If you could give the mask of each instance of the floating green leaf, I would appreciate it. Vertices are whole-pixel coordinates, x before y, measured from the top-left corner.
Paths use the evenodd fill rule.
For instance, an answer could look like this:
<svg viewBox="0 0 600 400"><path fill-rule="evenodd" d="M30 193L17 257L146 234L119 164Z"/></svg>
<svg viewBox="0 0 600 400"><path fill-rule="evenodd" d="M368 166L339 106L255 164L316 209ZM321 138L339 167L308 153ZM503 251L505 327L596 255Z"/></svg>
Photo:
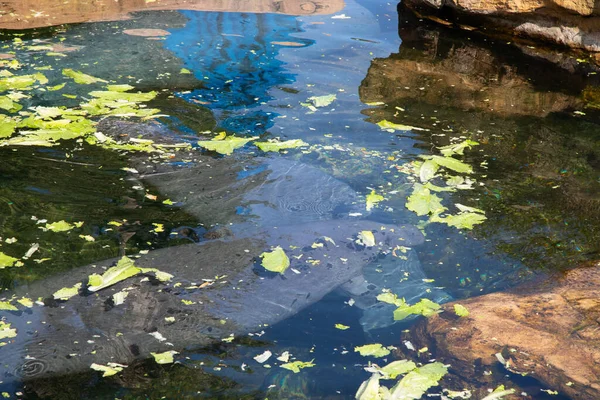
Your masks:
<svg viewBox="0 0 600 400"><path fill-rule="evenodd" d="M0 301L0 310L13 311L18 311L18 308L13 305L8 301Z"/></svg>
<svg viewBox="0 0 600 400"><path fill-rule="evenodd" d="M465 149L470 148L480 144L477 142L468 139L462 142L441 147L438 148L445 157L449 157L455 154L463 155Z"/></svg>
<svg viewBox="0 0 600 400"><path fill-rule="evenodd" d="M125 256L123 256L118 262L116 266L110 268L101 275L95 274L89 275L88 290L94 292L115 284L119 282L135 275L141 272L141 270L135 266L133 260Z"/></svg>
<svg viewBox="0 0 600 400"><path fill-rule="evenodd" d="M377 300L383 302L394 305L398 307L399 307L406 304L407 303L403 299L397 298L399 297L395 294L390 292L383 292L377 296Z"/></svg>
<svg viewBox="0 0 600 400"><path fill-rule="evenodd" d="M384 200L383 196L378 194L373 190L372 189L371 193L366 196L366 210L369 211L373 209L376 204Z"/></svg>
<svg viewBox="0 0 600 400"><path fill-rule="evenodd" d="M283 274L290 264L289 258L288 257L280 246L278 246L270 252L263 252L260 256L262 259L262 266L266 269L273 272L277 272Z"/></svg>
<svg viewBox="0 0 600 400"><path fill-rule="evenodd" d="M161 271L155 268L140 268L140 272L145 274L146 273L153 272L155 275L156 279L162 282L166 282L170 281L173 277L173 275L166 272Z"/></svg>
<svg viewBox="0 0 600 400"><path fill-rule="evenodd" d="M112 297L113 302L115 306L123 304L125 300L129 293L130 292L124 291L119 291L121 292L114 293Z"/></svg>
<svg viewBox="0 0 600 400"><path fill-rule="evenodd" d="M407 125L397 124L391 122L386 120L381 121L376 124L382 129L390 131L398 131L396 130L407 131L413 130L422 131L428 131L428 129L425 129Z"/></svg>
<svg viewBox="0 0 600 400"><path fill-rule="evenodd" d="M61 232L68 231L74 228L74 225L70 224L63 220L60 221L52 223L48 223L45 225L45 229L55 232Z"/></svg>
<svg viewBox="0 0 600 400"><path fill-rule="evenodd" d="M191 71L185 68L181 68L180 70L180 74L191 74Z"/></svg>
<svg viewBox="0 0 600 400"><path fill-rule="evenodd" d="M29 308L33 307L34 304L32 300L28 298L24 297L21 297L23 298L17 300L17 302L26 307Z"/></svg>
<svg viewBox="0 0 600 400"><path fill-rule="evenodd" d="M336 329L345 330L349 329L351 327L349 326L338 323L336 323L335 326Z"/></svg>
<svg viewBox="0 0 600 400"><path fill-rule="evenodd" d="M35 74L15 76L11 76L5 77L0 78L0 92L11 90L28 90L32 89L32 86L37 82L44 84L48 82L47 78L41 73L35 73Z"/></svg>
<svg viewBox="0 0 600 400"><path fill-rule="evenodd" d="M72 69L63 69L62 74L73 79L75 83L82 84L91 84L99 82L107 83L108 82L104 80Z"/></svg>
<svg viewBox="0 0 600 400"><path fill-rule="evenodd" d="M63 83L58 85L47 87L45 88L49 91L56 91L60 90L65 87L66 83Z"/></svg>
<svg viewBox="0 0 600 400"><path fill-rule="evenodd" d="M371 344L355 347L354 351L359 353L363 356L383 357L390 354L390 350L384 347L379 343L374 343L376 344Z"/></svg>
<svg viewBox="0 0 600 400"><path fill-rule="evenodd" d="M13 267L18 260L19 259L9 256L2 252L0 252L0 269L3 269L7 267Z"/></svg>
<svg viewBox="0 0 600 400"><path fill-rule="evenodd" d="M469 316L469 312L467 308L462 305L458 304L454 304L454 310L456 315L460 317L465 317Z"/></svg>
<svg viewBox="0 0 600 400"><path fill-rule="evenodd" d="M425 298L412 305L405 304L398 307L394 312L394 320L402 320L411 315L422 315L428 317L436 313L441 309L440 305L428 299Z"/></svg>
<svg viewBox="0 0 600 400"><path fill-rule="evenodd" d="M431 193L431 191L422 185L417 183L414 186L412 194L408 198L406 204L406 208L416 213L417 215L422 216L431 214L436 215L447 209L441 204L441 198L436 195Z"/></svg>
<svg viewBox="0 0 600 400"><path fill-rule="evenodd" d="M417 367L415 363L411 361L407 360L397 360L399 361L394 361L390 363L385 366L378 369L378 371L382 374L384 379L395 379L398 375L402 375L407 373L413 370Z"/></svg>
<svg viewBox="0 0 600 400"><path fill-rule="evenodd" d="M121 90L117 91L93 91L89 93L92 96L103 100L105 104L113 104L108 102L114 101L121 102L130 102L132 103L145 102L149 101L155 98L158 93L154 91L145 93L140 92L138 93L127 93Z"/></svg>
<svg viewBox="0 0 600 400"><path fill-rule="evenodd" d="M126 84L116 84L112 85L107 85L107 87L108 91L115 92L125 92L134 89L134 87L130 85Z"/></svg>
<svg viewBox="0 0 600 400"><path fill-rule="evenodd" d="M53 298L56 300L67 300L72 297L78 294L79 290L83 284L79 283L78 283L72 287L68 287L62 288L54 293L53 294Z"/></svg>
<svg viewBox="0 0 600 400"><path fill-rule="evenodd" d="M281 364L280 367L293 371L295 373L299 373L301 369L306 368L313 367L316 365L312 362L315 360L312 360L308 362L297 361Z"/></svg>
<svg viewBox="0 0 600 400"><path fill-rule="evenodd" d="M421 399L425 392L432 387L437 386L439 382L448 370L446 366L439 362L435 362L430 364L425 365L410 372L393 387L390 392L392 399L404 400L413 399Z"/></svg>
<svg viewBox="0 0 600 400"><path fill-rule="evenodd" d="M455 227L459 229L473 229L474 225L480 224L487 219L484 215L474 212L464 212L454 215L449 215L442 217L435 215L431 217L430 221L433 222L444 223L450 226Z"/></svg>
<svg viewBox="0 0 600 400"><path fill-rule="evenodd" d="M151 352L151 354L154 358L157 364L169 364L174 362L174 355L180 353L170 350L172 351L168 351L161 353L155 353Z"/></svg>
<svg viewBox="0 0 600 400"><path fill-rule="evenodd" d="M379 382L380 378L377 374L373 374L370 379L363 382L355 395L355 400L382 400L384 398L380 392L380 386Z"/></svg>
<svg viewBox="0 0 600 400"><path fill-rule="evenodd" d="M315 107L324 107L329 105L334 101L336 100L336 95L334 94L329 94L331 95L315 96L310 97L306 100L309 101Z"/></svg>
<svg viewBox="0 0 600 400"><path fill-rule="evenodd" d="M515 393L515 389L505 389L504 385L500 385L490 394L482 399L483 400L499 400L504 398L504 397L509 395Z"/></svg>
<svg viewBox="0 0 600 400"><path fill-rule="evenodd" d="M419 172L420 181L424 183L428 181L434 177L439 168L439 166L435 161L431 160L426 160L426 161L422 163Z"/></svg>
<svg viewBox="0 0 600 400"><path fill-rule="evenodd" d="M15 328L11 328L11 324L3 321L0 321L0 339L13 338L17 336L17 332Z"/></svg>
<svg viewBox="0 0 600 400"><path fill-rule="evenodd" d="M474 172L471 166L461 161L451 157L444 157L436 155L420 156L426 160L430 160L446 168L454 171L460 173L470 173Z"/></svg>
<svg viewBox="0 0 600 400"><path fill-rule="evenodd" d="M297 148L302 146L306 146L309 144L299 139L291 140L280 142L271 141L267 142L253 142L261 151L266 152L276 152L285 149Z"/></svg>
<svg viewBox="0 0 600 400"><path fill-rule="evenodd" d="M107 365L103 365L94 363L89 367L92 369L98 371L103 372L103 377L108 377L116 374L121 371L127 366L119 364L115 363L108 363Z"/></svg>
<svg viewBox="0 0 600 400"><path fill-rule="evenodd" d="M359 244L369 247L372 247L376 245L376 241L374 235L371 231L365 230L360 232L359 231L356 242Z"/></svg>
<svg viewBox="0 0 600 400"><path fill-rule="evenodd" d="M228 155L232 154L235 149L242 147L249 142L258 138L259 137L243 138L233 136L229 136L224 139L220 140L200 141L197 142L198 145L208 150L216 152L220 154Z"/></svg>

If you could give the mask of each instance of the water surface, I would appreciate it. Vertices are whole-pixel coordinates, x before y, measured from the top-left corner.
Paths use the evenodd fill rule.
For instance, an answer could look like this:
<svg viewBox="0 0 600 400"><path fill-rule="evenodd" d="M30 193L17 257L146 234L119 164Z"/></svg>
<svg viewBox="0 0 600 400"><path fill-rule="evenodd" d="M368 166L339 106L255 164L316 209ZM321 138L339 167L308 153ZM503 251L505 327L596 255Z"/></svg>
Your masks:
<svg viewBox="0 0 600 400"><path fill-rule="evenodd" d="M456 35L419 23L390 3L358 1L314 3L278 2L226 10L221 3L197 9L184 3L149 2L147 11L124 17L126 12L140 10L137 4L114 10L112 1L102 13L56 13L58 20L28 14L29 7L11 11L23 16L21 24L11 25L4 14L4 27L22 31L1 30L3 59L20 61L19 75L43 71L52 86L63 81L62 70L69 67L113 83L130 84L137 90L159 92L147 106L161 109L161 116L151 122L123 124L100 123L107 133L160 137L195 145L190 157L174 157L173 168L187 168L199 159L208 164L230 157L234 169L263 154L250 144L225 157L203 151L194 143L222 131L241 137L300 139L309 145L277 155L314 166L347 184L363 199L373 191L385 197L367 218L387 224L409 223L423 227L426 243L415 248L426 276L456 299L513 287L534 277L598 258L598 116L595 110L597 76L593 66L566 54L497 42L467 34ZM0 146L0 222L1 252L20 258L36 242L40 249L20 267L0 270L1 285L8 290L99 260L188 242L214 228L216 214L199 216L189 212L183 198L166 205L158 188L126 170L145 156L103 149L80 141L62 141L56 146ZM352 398L360 383L370 375L362 369L367 360L352 351L355 346L376 342L401 347L401 332L415 321L364 334L360 324L361 310L348 304L349 295L335 291L290 319L232 343L181 352L175 365L159 366L148 360L136 363L117 377L101 378L96 372L82 371L62 377L24 382L6 381L7 393L22 398ZM460 229L440 223L429 223L405 207L418 176L411 174L410 163L466 138L480 143L458 158L473 168L471 189L438 193L450 213L457 213L456 203L483 210L487 219L472 229ZM33 89L20 103L24 106L77 106L95 87L70 83L56 91ZM287 350L303 361L313 359L316 365L297 374L279 368L274 361L269 369L252 359L267 349L277 355ZM39 220L85 222L77 233L62 234L40 230ZM314 109L306 106L311 96L336 95L332 104ZM502 377L497 382L533 390L538 398L539 384ZM126 34L131 29L160 29L165 32L148 37ZM375 270L395 261L389 256L364 268ZM222 211L233 218L218 221L222 226L243 212L233 208ZM386 120L405 127L385 130L376 124ZM348 330L335 329L334 323L350 326ZM217 202L211 207L222 210L227 207ZM23 30L49 24L54 27ZM91 20L111 21L74 24Z"/></svg>

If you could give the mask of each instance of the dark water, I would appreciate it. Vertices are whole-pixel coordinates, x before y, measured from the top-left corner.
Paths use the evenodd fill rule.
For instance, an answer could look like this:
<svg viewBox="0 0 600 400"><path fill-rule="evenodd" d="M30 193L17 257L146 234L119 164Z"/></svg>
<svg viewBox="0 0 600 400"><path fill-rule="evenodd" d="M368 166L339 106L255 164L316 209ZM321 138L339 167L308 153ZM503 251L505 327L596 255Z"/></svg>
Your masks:
<svg viewBox="0 0 600 400"><path fill-rule="evenodd" d="M312 146L307 150L291 150L278 156L308 163L343 181L364 197L373 190L385 197L368 218L383 223L421 223L425 220L404 207L414 182L402 171L420 155L437 154L436 148L469 138L480 143L459 158L474 168L472 189L440 194L447 207L458 203L484 210L487 220L470 231L435 223L425 226L426 242L416 248L424 273L457 300L511 287L537 276L598 258L599 182L600 160L598 114L595 110L597 74L591 65L567 55L468 35L455 35L420 23L390 2L349 1L343 10L333 15L301 16L233 12L163 11L138 13L131 20L72 25L26 31L1 31L6 55L13 51L22 66L18 73L32 73L47 65L54 69L43 71L53 85L61 81L61 69L72 68L115 83L127 83L139 90L160 92L148 105L162 110L156 121L175 140L192 142L205 131L226 132L242 137L301 139ZM36 242L40 249L21 267L0 270L1 286L9 290L98 260L190 242L179 234L184 226L201 234L212 228L209 215L200 218L176 203L173 207L148 198L124 169L130 165L130 155L65 140L55 147L0 147L0 252L19 258ZM139 362L113 378L100 378L96 372L80 371L62 377L6 383L6 392L20 398L352 398L361 382L370 376L362 368L367 361L352 351L355 346L377 342L401 347L400 335L412 322L365 334L359 323L362 311L347 304L349 296L335 290L324 299L259 334L208 348L182 351L174 365L159 366L148 360ZM33 90L20 103L25 106L76 106L92 88L69 83L66 91ZM276 354L288 351L301 360L314 359L316 366L295 374L277 367L266 368L252 359L267 349ZM85 221L77 233L42 232L36 219ZM157 40L123 34L124 29L161 28L170 34ZM314 112L302 105L310 96L336 95L335 102ZM25 46L60 43L72 49L54 57ZM383 120L414 127L388 132L376 124ZM261 155L258 149L248 146L235 152L246 159ZM518 383L536 393L533 398L544 398L535 382ZM351 326L347 331L334 328L334 322ZM153 232L156 223L164 224L165 232ZM516 378L510 377L499 380L510 386ZM146 193L161 194L148 183ZM64 98L63 93L78 95L79 99ZM77 237L81 235L95 238L92 242ZM208 160L217 155L197 155Z"/></svg>

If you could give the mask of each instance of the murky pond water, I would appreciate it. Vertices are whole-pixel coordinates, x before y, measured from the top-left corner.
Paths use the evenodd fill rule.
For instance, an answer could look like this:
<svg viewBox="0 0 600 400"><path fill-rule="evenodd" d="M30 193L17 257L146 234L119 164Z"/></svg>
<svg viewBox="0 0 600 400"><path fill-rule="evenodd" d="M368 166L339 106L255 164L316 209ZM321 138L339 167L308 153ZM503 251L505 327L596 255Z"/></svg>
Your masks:
<svg viewBox="0 0 600 400"><path fill-rule="evenodd" d="M3 295L0 387L11 398L353 398L361 383L371 376L363 367L418 355L425 364L436 357L435 349L413 349L401 336L417 319L393 320L395 306L376 297L389 291L413 304L425 298L440 302L508 289L535 277L597 259L600 161L597 76L594 67L569 55L442 30L421 23L392 3L367 1L327 2L311 3L277 2L230 10L218 4L203 7L161 2L125 20L76 24L91 19L121 19L138 5L103 9L97 16L77 7L52 14L64 5L49 5L47 11L3 9L0 58L0 279ZM525 398L552 398L539 383L498 373L498 379L470 382L477 387L517 386ZM280 248L291 266L282 276L264 269L271 251ZM124 255L141 267L161 270L133 270L121 263L123 276L98 276ZM378 343L393 350L385 359L361 356L354 347ZM462 390L454 380L445 378L428 393L442 393L442 389ZM120 371L108 378L89 368L91 364L111 365ZM157 364L151 354L171 352L176 363ZM82 283L66 296L55 292Z"/></svg>

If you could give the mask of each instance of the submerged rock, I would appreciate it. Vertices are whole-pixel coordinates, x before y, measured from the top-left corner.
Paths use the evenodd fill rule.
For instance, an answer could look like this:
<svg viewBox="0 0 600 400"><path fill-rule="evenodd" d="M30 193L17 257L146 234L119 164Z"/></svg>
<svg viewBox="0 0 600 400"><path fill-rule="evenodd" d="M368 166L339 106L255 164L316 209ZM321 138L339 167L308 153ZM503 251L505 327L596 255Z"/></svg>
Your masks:
<svg viewBox="0 0 600 400"><path fill-rule="evenodd" d="M550 278L540 283L523 286L507 292L489 294L459 302L469 310L469 316L459 317L455 314L452 302L443 306L444 312L434 316L417 325L411 333L413 342L434 349L443 361L451 364L455 373L466 378L473 377L482 368L489 368L500 363L509 371L538 379L552 389L577 399L600 399L600 272L600 262L590 267L583 267L566 272L563 276Z"/></svg>

